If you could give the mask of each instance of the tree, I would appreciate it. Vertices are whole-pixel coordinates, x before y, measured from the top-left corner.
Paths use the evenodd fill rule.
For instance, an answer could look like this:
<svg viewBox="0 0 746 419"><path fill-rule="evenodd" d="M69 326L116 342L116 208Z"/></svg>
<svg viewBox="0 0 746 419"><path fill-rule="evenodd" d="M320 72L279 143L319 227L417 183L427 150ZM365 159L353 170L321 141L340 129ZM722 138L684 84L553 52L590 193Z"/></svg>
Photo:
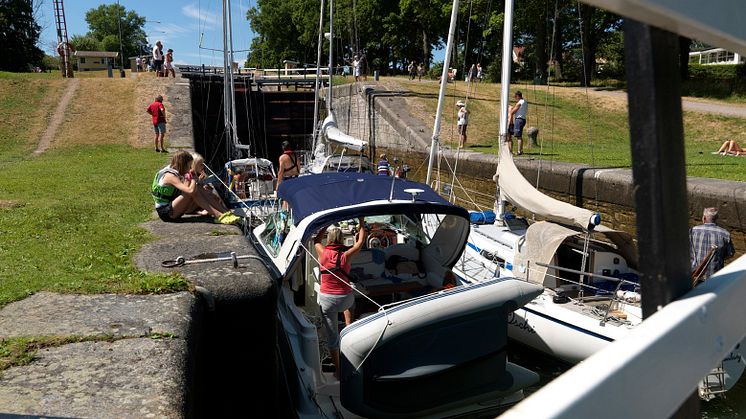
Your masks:
<svg viewBox="0 0 746 419"><path fill-rule="evenodd" d="M120 52L120 25L121 27L121 46L123 53L122 61L127 62L126 57L138 55L142 52L142 45L147 44L146 35L143 29L146 19L140 16L133 10L127 11L124 6L117 4L106 5L102 4L98 8L87 10L85 19L89 26L89 32L84 36L94 38L98 43L100 48L107 51ZM83 38L74 36L73 40ZM92 43L86 45L92 47Z"/></svg>
<svg viewBox="0 0 746 419"><path fill-rule="evenodd" d="M0 0L0 44L4 50L0 54L0 70L7 71L28 71L31 66L41 66L44 54L36 45L40 34L40 27L36 22L33 15L33 2L29 0Z"/></svg>
<svg viewBox="0 0 746 419"><path fill-rule="evenodd" d="M81 51L102 51L101 41L97 39L90 35L73 35L69 40L75 49Z"/></svg>

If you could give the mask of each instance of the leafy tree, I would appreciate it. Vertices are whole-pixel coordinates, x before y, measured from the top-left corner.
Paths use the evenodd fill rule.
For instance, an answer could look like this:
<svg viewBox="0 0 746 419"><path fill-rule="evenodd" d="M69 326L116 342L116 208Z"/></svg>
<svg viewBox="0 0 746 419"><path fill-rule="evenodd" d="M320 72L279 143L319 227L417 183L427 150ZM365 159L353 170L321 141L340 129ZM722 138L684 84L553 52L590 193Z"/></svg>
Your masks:
<svg viewBox="0 0 746 419"><path fill-rule="evenodd" d="M3 49L0 55L0 70L7 71L28 71L31 66L41 66L44 54L36 45L40 34L40 27L36 22L33 15L33 2L29 0L0 0L0 43Z"/></svg>
<svg viewBox="0 0 746 419"><path fill-rule="evenodd" d="M89 26L89 32L84 36L76 35L72 37L71 43L77 47L76 41L81 43L83 47L78 49L90 50L94 48L117 52L120 52L120 25L121 27L121 43L123 54L122 60L127 63L126 57L133 56L140 54L143 45L147 44L146 37L143 27L146 19L140 16L133 10L127 11L124 6L117 4L102 4L98 8L88 9L85 19Z"/></svg>
<svg viewBox="0 0 746 419"><path fill-rule="evenodd" d="M74 35L70 38L70 42L76 50L85 51L102 51L101 41L97 39L90 35Z"/></svg>

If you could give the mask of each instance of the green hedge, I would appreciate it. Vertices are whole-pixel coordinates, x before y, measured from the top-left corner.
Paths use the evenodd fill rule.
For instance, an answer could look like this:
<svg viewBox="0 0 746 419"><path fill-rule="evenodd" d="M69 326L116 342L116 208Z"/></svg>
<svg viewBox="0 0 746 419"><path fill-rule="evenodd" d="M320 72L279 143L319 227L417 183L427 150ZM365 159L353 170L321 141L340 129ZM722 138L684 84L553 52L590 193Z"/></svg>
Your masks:
<svg viewBox="0 0 746 419"><path fill-rule="evenodd" d="M743 64L733 65L709 65L689 64L689 78L683 82L682 91L683 95L691 96L724 98L732 96L746 96L746 68Z"/></svg>

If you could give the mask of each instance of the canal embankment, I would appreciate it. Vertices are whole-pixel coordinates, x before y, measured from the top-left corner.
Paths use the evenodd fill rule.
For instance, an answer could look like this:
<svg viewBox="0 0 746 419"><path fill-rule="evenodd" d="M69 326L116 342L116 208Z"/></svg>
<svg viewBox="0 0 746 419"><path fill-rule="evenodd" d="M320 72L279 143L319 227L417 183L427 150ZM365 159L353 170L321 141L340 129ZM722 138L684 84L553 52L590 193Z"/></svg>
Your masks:
<svg viewBox="0 0 746 419"><path fill-rule="evenodd" d="M17 164L39 166L37 173L50 174L49 162L61 155L69 155L67 141L118 140L126 145L91 153L96 146L77 145L64 177L65 181L80 168L89 167L90 154L99 159L89 176L106 168L119 185L132 173L118 166L151 164L136 197L121 204L123 188L108 187L110 179L102 174L95 190L107 192L100 207L86 209L87 217L74 215L78 208L66 201L43 195L44 202L26 201L11 188L13 205L0 208L5 221L33 213L40 204L51 215L60 204L70 213L57 219L38 217L24 221L40 228L23 236L23 240L46 243L44 252L36 255L23 253L10 266L16 271L0 281L0 286L26 287L26 295L0 307L0 349L14 353L0 353L0 415L71 417L155 417L242 416L277 417L290 405L279 397L276 351L276 289L264 265L256 259L242 260L235 269L231 263L194 264L165 269L160 262L183 255L188 261L200 255L227 252L248 255L255 251L239 227L216 225L198 217L188 217L181 223L165 224L153 212L135 235L151 234L151 241L135 252L129 232L100 243L92 239L123 231L105 220L122 213L118 205L153 210L147 188L153 172L167 161L168 155L152 155L152 130L143 111L156 93L164 96L168 114L167 146L171 152L194 149L189 84L183 80L141 80L148 92L115 100L128 128L114 120L94 126L79 126L77 115L63 121L47 152L30 161L18 160L8 164L11 172ZM131 80L95 80L83 83L69 106L78 106L93 85L130 90ZM0 230L5 238L2 247L10 250L19 238L5 224ZM94 282L97 289L112 289L120 293L91 293L85 287ZM78 190L91 192L87 183L79 182L67 197L75 197ZM186 282L188 291L172 292L169 284ZM94 246L108 246L111 241L118 250L114 256ZM53 271L68 275L55 285ZM67 234L50 236L61 224ZM106 112L116 112L114 104L105 103ZM31 280L47 277L35 289ZM110 217L92 224L90 219L99 220L99 212ZM56 251L59 246L68 246L67 255ZM124 152L127 143L135 149ZM86 135L98 130L101 136ZM0 273L9 272L6 264ZM128 215L127 220L140 218Z"/></svg>

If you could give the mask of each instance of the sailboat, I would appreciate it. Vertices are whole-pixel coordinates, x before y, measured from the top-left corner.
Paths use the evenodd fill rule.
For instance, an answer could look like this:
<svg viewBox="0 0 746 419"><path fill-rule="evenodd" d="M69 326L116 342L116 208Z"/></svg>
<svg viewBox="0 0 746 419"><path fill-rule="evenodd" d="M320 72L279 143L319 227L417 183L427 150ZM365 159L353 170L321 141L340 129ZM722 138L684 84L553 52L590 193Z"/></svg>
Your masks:
<svg viewBox="0 0 746 419"><path fill-rule="evenodd" d="M220 179L207 180L221 185L218 189L227 205L237 213L246 217L263 217L274 208L274 187L277 177L272 162L267 159L251 156L251 144L242 144L238 137L235 98L235 78L233 72L234 51L233 47L231 7L230 0L223 0L223 81L223 110L225 131L226 155L226 163L220 174L212 174ZM247 157L241 158L242 151L246 153Z"/></svg>
<svg viewBox="0 0 746 419"><path fill-rule="evenodd" d="M324 6L324 0L322 0L320 14L317 59L317 70L315 88L314 131L312 138L313 142L311 149L310 161L304 167L304 171L308 173L339 172L346 172L350 171L357 172L370 171L371 163L368 157L363 154L368 144L366 140L359 139L344 132L338 126L333 101L334 47L333 39L334 31L333 19L334 7L334 0L329 0L329 41L328 82L325 101L327 115L319 128L317 123L321 72L320 66L322 46L322 38ZM334 148L342 148L340 153L335 152ZM358 154L348 154L349 150Z"/></svg>
<svg viewBox="0 0 746 419"><path fill-rule="evenodd" d="M516 278L544 286L542 294L525 306L517 310L510 320L509 334L512 339L568 363L578 363L614 341L622 338L642 322L641 297L637 270L637 251L632 235L602 226L600 214L556 200L539 192L523 177L514 164L511 151L504 144L507 131L507 110L511 61L513 0L507 0L505 4L500 119L500 150L496 176L497 186L496 200L497 216L494 223L475 222L472 227L464 253L453 268L465 283L479 283L497 278ZM707 400L730 389L740 377L746 365L739 344L713 372L703 379L699 386L700 397ZM505 200L544 220L532 223L505 211ZM437 145L434 140L432 157ZM485 219L477 215L476 220Z"/></svg>

